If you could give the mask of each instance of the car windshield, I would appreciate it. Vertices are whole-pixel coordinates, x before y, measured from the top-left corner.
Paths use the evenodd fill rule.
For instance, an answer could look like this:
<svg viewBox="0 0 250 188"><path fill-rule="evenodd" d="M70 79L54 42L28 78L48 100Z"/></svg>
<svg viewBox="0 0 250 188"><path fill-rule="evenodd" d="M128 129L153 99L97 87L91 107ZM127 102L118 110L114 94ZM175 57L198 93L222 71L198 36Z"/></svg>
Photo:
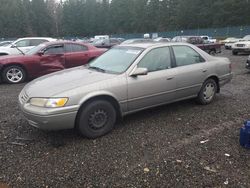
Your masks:
<svg viewBox="0 0 250 188"><path fill-rule="evenodd" d="M26 55L35 55L36 54L47 45L44 44L41 44L31 49L24 54Z"/></svg>
<svg viewBox="0 0 250 188"><path fill-rule="evenodd" d="M245 40L250 40L250 35L248 35L243 38Z"/></svg>
<svg viewBox="0 0 250 188"><path fill-rule="evenodd" d="M139 55L140 55L143 50L142 48L128 47L115 47L117 48L113 48L102 55L101 56L90 63L88 67L90 69L94 69L97 71L115 74L119 74L125 72Z"/></svg>

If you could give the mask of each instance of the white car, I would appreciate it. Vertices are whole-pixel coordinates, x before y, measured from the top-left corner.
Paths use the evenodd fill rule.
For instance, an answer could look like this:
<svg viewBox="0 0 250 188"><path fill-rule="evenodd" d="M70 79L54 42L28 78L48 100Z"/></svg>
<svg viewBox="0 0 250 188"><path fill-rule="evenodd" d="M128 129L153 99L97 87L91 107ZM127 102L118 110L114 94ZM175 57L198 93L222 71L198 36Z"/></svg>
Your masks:
<svg viewBox="0 0 250 188"><path fill-rule="evenodd" d="M27 38L20 38L12 43L6 46L0 47L0 56L5 55L13 55L25 53L34 47L39 45L40 44L46 42L50 42L55 41L57 40L52 38L38 37L32 37Z"/></svg>
<svg viewBox="0 0 250 188"><path fill-rule="evenodd" d="M233 55L237 55L239 53L250 53L250 35L246 35L245 37L238 42L234 43L232 46L232 53Z"/></svg>
<svg viewBox="0 0 250 188"><path fill-rule="evenodd" d="M204 41L206 43L216 43L217 41L218 40L211 38L213 37L205 36L200 36Z"/></svg>
<svg viewBox="0 0 250 188"><path fill-rule="evenodd" d="M227 41L225 44L225 49L232 49L233 44L242 40L243 39L237 38L232 38L232 39Z"/></svg>

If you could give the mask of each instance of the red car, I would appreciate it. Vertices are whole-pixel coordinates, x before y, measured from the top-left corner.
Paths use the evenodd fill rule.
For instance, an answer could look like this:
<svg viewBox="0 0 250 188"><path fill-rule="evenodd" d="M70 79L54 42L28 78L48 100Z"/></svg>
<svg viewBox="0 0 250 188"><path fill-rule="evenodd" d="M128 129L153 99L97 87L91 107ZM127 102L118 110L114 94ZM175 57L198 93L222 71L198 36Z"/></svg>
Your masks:
<svg viewBox="0 0 250 188"><path fill-rule="evenodd" d="M16 55L0 56L0 71L2 80L5 82L14 84L15 83L20 83L28 79L39 77L43 75L69 68L83 65L89 63L90 61L104 53L107 49L100 49L88 44L81 43L68 41L58 41L54 42L50 42L41 44L39 46L35 47L29 51L24 55Z"/></svg>

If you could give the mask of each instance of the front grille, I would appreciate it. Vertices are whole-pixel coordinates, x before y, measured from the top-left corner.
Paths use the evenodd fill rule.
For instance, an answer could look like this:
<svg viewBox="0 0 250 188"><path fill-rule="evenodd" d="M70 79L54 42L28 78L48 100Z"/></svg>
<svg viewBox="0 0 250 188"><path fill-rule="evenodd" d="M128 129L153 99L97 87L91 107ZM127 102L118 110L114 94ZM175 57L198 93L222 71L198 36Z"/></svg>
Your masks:
<svg viewBox="0 0 250 188"><path fill-rule="evenodd" d="M27 103L29 99L29 97L23 90L20 95L20 99L21 103Z"/></svg>
<svg viewBox="0 0 250 188"><path fill-rule="evenodd" d="M245 47L245 44L237 44L237 47Z"/></svg>

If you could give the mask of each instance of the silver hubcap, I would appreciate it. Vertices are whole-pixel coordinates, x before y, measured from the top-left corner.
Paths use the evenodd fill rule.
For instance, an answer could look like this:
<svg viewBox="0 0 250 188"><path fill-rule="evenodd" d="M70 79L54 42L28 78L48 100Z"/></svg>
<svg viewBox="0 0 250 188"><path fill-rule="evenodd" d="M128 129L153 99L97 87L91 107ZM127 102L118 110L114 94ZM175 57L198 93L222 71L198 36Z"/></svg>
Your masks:
<svg viewBox="0 0 250 188"><path fill-rule="evenodd" d="M16 83L20 82L23 78L23 74L21 70L17 68L13 68L9 70L8 70L6 74L7 79L11 82Z"/></svg>
<svg viewBox="0 0 250 188"><path fill-rule="evenodd" d="M215 87L213 83L207 83L203 91L204 97L205 100L208 101L209 101L214 97L215 93Z"/></svg>
<svg viewBox="0 0 250 188"><path fill-rule="evenodd" d="M90 115L89 118L88 123L89 121L89 125L92 129L96 130L100 129L104 127L108 120L108 116L105 110L99 109L97 110Z"/></svg>

